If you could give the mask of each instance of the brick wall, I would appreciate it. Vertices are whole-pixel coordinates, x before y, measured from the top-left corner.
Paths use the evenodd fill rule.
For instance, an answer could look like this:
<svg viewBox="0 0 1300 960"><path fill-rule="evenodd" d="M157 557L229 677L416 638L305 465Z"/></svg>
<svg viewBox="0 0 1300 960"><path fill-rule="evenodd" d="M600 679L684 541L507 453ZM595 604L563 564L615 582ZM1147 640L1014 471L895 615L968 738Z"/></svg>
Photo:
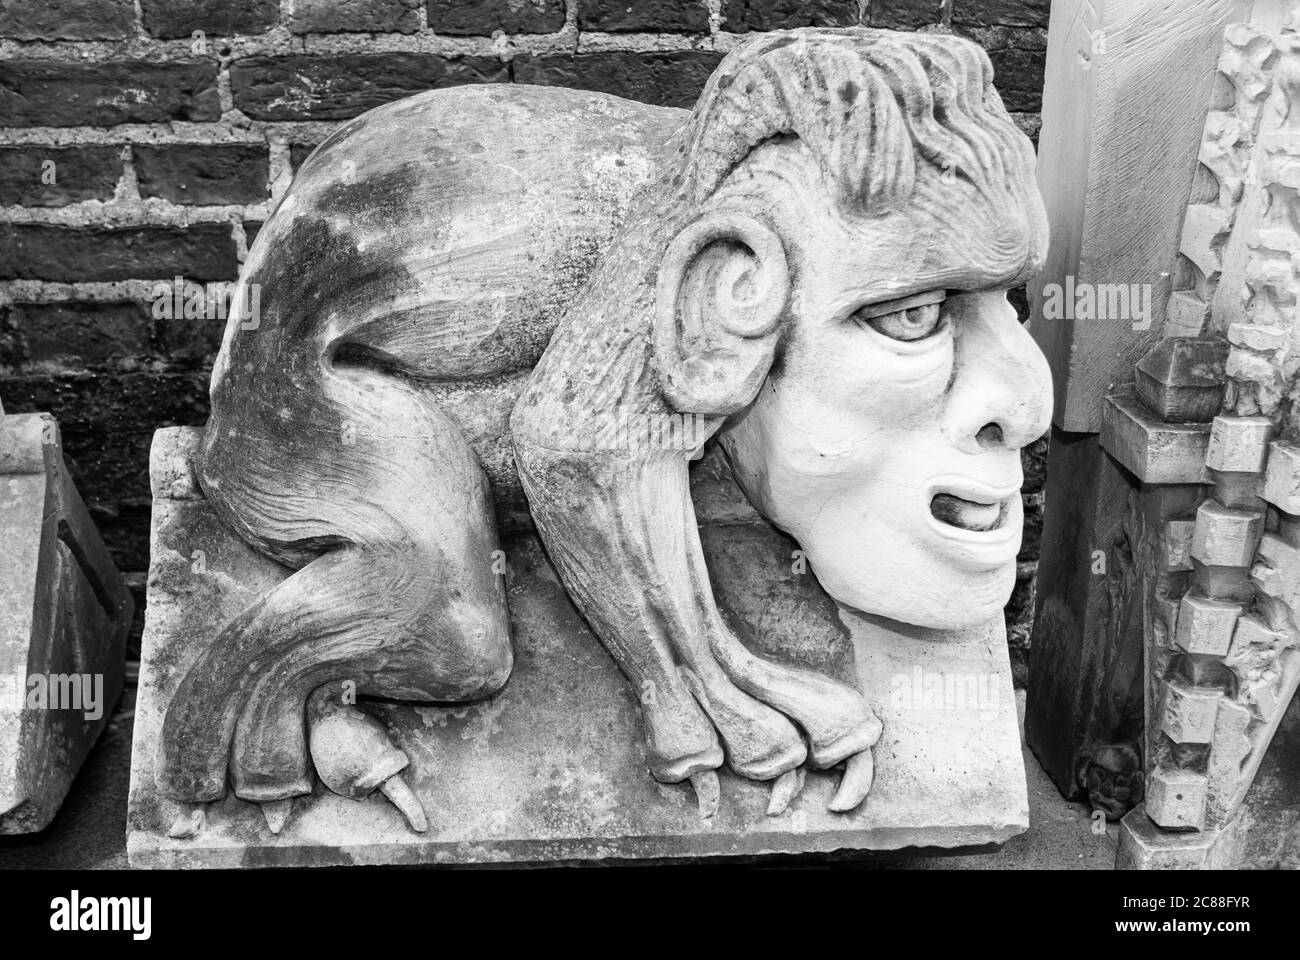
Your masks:
<svg viewBox="0 0 1300 960"><path fill-rule="evenodd" d="M48 410L59 418L72 471L117 562L138 586L148 562L149 491L146 459L152 431L161 425L204 423L208 372L222 333L220 321L154 319L149 300L157 280L180 275L199 281L234 279L253 236L307 154L338 123L379 104L429 88L481 82L563 85L598 90L661 104L689 106L721 57L751 32L808 25L852 25L958 32L988 48L1005 102L1025 131L1037 135L1045 47L1048 0L514 0L0 0L0 318L0 398L9 412ZM1022 587L1012 620L1022 622L1026 590Z"/></svg>

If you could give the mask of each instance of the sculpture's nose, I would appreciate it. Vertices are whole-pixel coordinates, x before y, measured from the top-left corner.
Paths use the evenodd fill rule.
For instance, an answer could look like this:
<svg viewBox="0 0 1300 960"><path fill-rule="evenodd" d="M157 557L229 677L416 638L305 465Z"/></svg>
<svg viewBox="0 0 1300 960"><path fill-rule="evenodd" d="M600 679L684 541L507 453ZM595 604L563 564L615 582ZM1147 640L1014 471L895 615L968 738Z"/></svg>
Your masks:
<svg viewBox="0 0 1300 960"><path fill-rule="evenodd" d="M1049 427L1052 401L1051 376L1047 361L1001 292L962 295L954 305L955 375L949 392L946 425L956 446L971 453L997 448L1020 449L1044 434Z"/></svg>

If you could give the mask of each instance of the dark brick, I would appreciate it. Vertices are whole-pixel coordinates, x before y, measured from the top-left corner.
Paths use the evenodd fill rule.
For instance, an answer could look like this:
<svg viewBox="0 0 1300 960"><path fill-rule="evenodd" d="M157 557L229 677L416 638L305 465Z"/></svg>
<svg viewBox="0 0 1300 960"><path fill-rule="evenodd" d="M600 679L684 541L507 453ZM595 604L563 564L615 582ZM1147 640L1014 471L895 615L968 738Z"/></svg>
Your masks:
<svg viewBox="0 0 1300 960"><path fill-rule="evenodd" d="M942 0L869 0L866 16L866 22L869 26L894 29L913 30L925 26L939 24L941 19Z"/></svg>
<svg viewBox="0 0 1300 960"><path fill-rule="evenodd" d="M170 144L132 147L141 196L159 197L181 204L249 204L261 202L268 197L268 155L266 146L257 144Z"/></svg>
<svg viewBox="0 0 1300 960"><path fill-rule="evenodd" d="M720 53L693 50L639 53L618 51L580 54L574 56L554 55L517 57L513 73L516 81L522 83L562 86L605 92L653 104L682 107L692 107L707 80L722 58Z"/></svg>
<svg viewBox="0 0 1300 960"><path fill-rule="evenodd" d="M498 29L509 33L538 34L558 32L565 24L564 0L434 0L427 0L427 18L429 27L439 34L489 36Z"/></svg>
<svg viewBox="0 0 1300 960"><path fill-rule="evenodd" d="M999 26L1023 26L1048 27L1051 0L953 0L953 24L964 27ZM873 5L879 0L872 0Z"/></svg>
<svg viewBox="0 0 1300 960"><path fill-rule="evenodd" d="M296 173L301 166L316 148L319 145L315 143L307 143L295 142L290 144L290 164L292 172Z"/></svg>
<svg viewBox="0 0 1300 960"><path fill-rule="evenodd" d="M118 61L95 63L14 60L0 63L0 126L108 126L131 122L209 121L220 119L216 62L195 59L165 63L145 61Z"/></svg>
<svg viewBox="0 0 1300 960"><path fill-rule="evenodd" d="M301 55L250 58L236 62L229 70L235 105L249 116L259 120L348 119L387 102L430 89L470 83L507 81L508 71L504 64L492 57L449 58L430 54L399 53L391 54L356 54L326 57Z"/></svg>
<svg viewBox="0 0 1300 960"><path fill-rule="evenodd" d="M0 0L0 36L26 40L74 40L123 39L134 34L135 11L132 0Z"/></svg>
<svg viewBox="0 0 1300 960"><path fill-rule="evenodd" d="M858 0L814 0L808 3L801 0L723 0L722 9L723 29L732 32L746 32L814 26L840 27L856 25L859 21Z"/></svg>
<svg viewBox="0 0 1300 960"><path fill-rule="evenodd" d="M26 206L53 207L91 199L110 199L122 172L121 148L114 146L91 146L57 147L31 145L15 147L0 147L0 205L20 204Z"/></svg>
<svg viewBox="0 0 1300 960"><path fill-rule="evenodd" d="M140 367L156 357L152 341L152 318L148 304L141 302L72 302L18 303L13 307L18 335L22 344L22 367L27 370L36 369L58 372L94 369L130 369Z"/></svg>
<svg viewBox="0 0 1300 960"><path fill-rule="evenodd" d="M1004 47L988 49L995 73L995 84L1008 111L1036 113L1041 109L1046 55L1046 50L1025 49Z"/></svg>
<svg viewBox="0 0 1300 960"><path fill-rule="evenodd" d="M10 413L48 411L59 420L65 455L70 472L119 568L129 570L147 569L150 498L147 457L154 430L166 425L197 425L206 422L208 375L202 372L178 374L84 374L72 376L30 376L5 379L5 410Z"/></svg>
<svg viewBox="0 0 1300 960"><path fill-rule="evenodd" d="M168 370L210 370L221 345L227 320L216 315L202 318L160 318L155 320L156 347Z"/></svg>
<svg viewBox="0 0 1300 960"><path fill-rule="evenodd" d="M246 244L246 249L251 249L256 240L258 234L264 223L259 221L243 221L243 227L245 232Z"/></svg>
<svg viewBox="0 0 1300 960"><path fill-rule="evenodd" d="M294 33L367 32L398 32L408 34L416 32L419 28L418 9L423 0L295 0L294 11L289 23L289 30Z"/></svg>
<svg viewBox="0 0 1300 960"><path fill-rule="evenodd" d="M202 281L233 279L237 272L236 251L229 223L200 223L185 228L157 226L118 228L80 228L41 224L17 224L0 231L0 279L40 279L66 282L132 279L169 279L176 275Z"/></svg>
<svg viewBox="0 0 1300 960"><path fill-rule="evenodd" d="M279 0L141 0L145 29L153 36L163 38L190 37L198 30L207 35L220 35L259 34L275 24L279 17Z"/></svg>
<svg viewBox="0 0 1300 960"><path fill-rule="evenodd" d="M611 32L708 32L709 20L707 8L697 0L579 0L578 13L580 29Z"/></svg>

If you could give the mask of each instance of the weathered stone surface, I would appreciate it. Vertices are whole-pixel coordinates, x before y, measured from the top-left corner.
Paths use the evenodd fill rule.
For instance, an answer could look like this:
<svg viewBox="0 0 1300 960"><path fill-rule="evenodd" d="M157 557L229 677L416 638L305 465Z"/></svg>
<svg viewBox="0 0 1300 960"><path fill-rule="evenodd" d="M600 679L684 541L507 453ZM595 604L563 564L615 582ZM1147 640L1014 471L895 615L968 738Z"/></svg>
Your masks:
<svg viewBox="0 0 1300 960"><path fill-rule="evenodd" d="M688 785L658 785L646 772L635 693L573 608L534 538L524 537L505 543L516 657L515 674L505 689L482 703L451 708L373 703L365 707L390 726L412 763L408 779L430 817L427 834L412 833L392 806L376 795L360 805L323 789L295 800L292 816L279 837L271 834L257 806L231 796L208 806L202 831L190 840L166 836L181 808L156 794L154 770L162 712L187 666L224 623L284 577L285 570L253 553L219 524L201 498L187 465L199 430L160 430L152 453L155 502L149 605L133 748L128 850L134 867L175 867L509 862L971 846L1004 842L1027 826L1027 803L1008 662L1000 622L959 634L898 629L836 608L810 575L791 572L792 543L763 524L704 528L704 541L728 615L738 618L768 657L778 653L857 681L884 721L875 785L864 807L847 816L826 812L836 775L814 772L784 815L765 816L770 786L722 774L722 804L712 820L701 820Z"/></svg>
<svg viewBox="0 0 1300 960"><path fill-rule="evenodd" d="M1135 364L1135 385L1138 397L1160 420L1175 423L1207 423L1218 413L1223 398L1224 364L1228 355L1228 344L1220 338L1198 337L1179 337L1163 340Z"/></svg>
<svg viewBox="0 0 1300 960"><path fill-rule="evenodd" d="M215 61L195 59L163 63L123 60L94 63L73 63L49 60L12 60L0 63L0 126L24 127L43 126L62 127L84 125L107 126L124 123L158 123L174 121L214 121L221 115L217 86L218 67Z"/></svg>
<svg viewBox="0 0 1300 960"><path fill-rule="evenodd" d="M415 33L419 27L418 9L423 0L295 0L288 26L292 33L369 32ZM436 0L429 6L437 6Z"/></svg>
<svg viewBox="0 0 1300 960"><path fill-rule="evenodd" d="M1221 567L1249 567L1264 528L1264 516L1262 511L1237 510L1225 507L1213 500L1208 500L1198 508L1191 552L1192 558L1208 566Z"/></svg>
<svg viewBox="0 0 1300 960"><path fill-rule="evenodd" d="M68 147L31 145L0 148L0 205L18 204L25 206L54 207L91 199L106 200L111 198L123 171L122 147L87 145Z"/></svg>
<svg viewBox="0 0 1300 960"><path fill-rule="evenodd" d="M657 105L685 107L694 103L708 78L721 59L721 53L691 50L642 53L617 51L582 53L572 56L556 54L516 56L514 63L514 79L520 83L561 86L609 93Z"/></svg>
<svg viewBox="0 0 1300 960"><path fill-rule="evenodd" d="M1257 473L1264 469L1268 453L1268 443L1273 433L1273 425L1270 419L1265 417L1234 417L1220 415L1213 419L1207 455L1207 465L1210 469L1222 472Z"/></svg>
<svg viewBox="0 0 1300 960"><path fill-rule="evenodd" d="M211 381L212 412L195 465L214 514L290 577L263 587L188 660L171 696L153 757L158 794L189 807L233 796L256 804L277 836L316 781L356 803L378 788L418 834L427 830L413 748L335 693L337 687L394 702L473 704L501 693L536 621L506 606L506 561L493 517L524 498L559 582L639 696L646 771L661 785L690 780L702 820L720 814L720 769L770 786L766 812L779 817L798 793L806 772L845 767L825 810L848 815L874 794L885 671L873 666L868 679L839 662L833 636L780 630L781 591L753 582L765 570L808 576L887 635L991 639L1016 577L1021 534L1021 451L1048 428L1047 366L997 284L1013 287L1045 244L1029 144L988 87L988 60L975 44L951 36L810 30L743 45L728 54L690 115L626 99L535 85L469 85L389 103L340 128L301 167L290 194L259 233L237 289L262 304L228 329ZM751 507L799 539L773 548L699 533L688 468L714 439ZM890 674L891 709L962 709L947 696L991 703L990 672L925 676ZM928 138L931 123L990 157L961 180L946 179ZM935 89L902 128L869 122L912 90L915 76ZM893 155L939 181L925 206L875 157ZM204 808L172 810L170 839L200 837ZM949 291L947 264L986 278L995 290ZM938 215L967 228L934 234L918 262L907 251ZM867 219L876 189L896 196L899 218ZM951 356L952 315L984 335ZM916 355L954 367L943 376L917 376ZM176 457L162 455L165 490L176 490ZM198 547L189 570L206 575L213 559ZM824 322L856 302L851 325ZM909 728L895 711L891 739Z"/></svg>
<svg viewBox="0 0 1300 960"><path fill-rule="evenodd" d="M147 197L160 197L180 204L255 204L269 198L267 149L264 145L252 144L217 145L203 144L168 144L155 146L139 145L132 148L140 194Z"/></svg>
<svg viewBox="0 0 1300 960"><path fill-rule="evenodd" d="M611 32L707 32L709 27L708 9L701 0L578 0L578 21L580 29Z"/></svg>
<svg viewBox="0 0 1300 960"><path fill-rule="evenodd" d="M857 0L761 0L723 0L721 8L724 29L733 32L761 31L809 26L837 27L857 25L859 12Z"/></svg>
<svg viewBox="0 0 1300 960"><path fill-rule="evenodd" d="M1132 395L1119 395L1107 398L1103 414L1101 442L1106 451L1141 481L1153 484L1203 484L1211 481L1205 465L1205 455L1209 441L1209 426L1205 424L1172 424L1159 420Z"/></svg>
<svg viewBox="0 0 1300 960"><path fill-rule="evenodd" d="M1165 829L1182 830L1199 830L1205 825L1205 805L1208 786L1206 777L1202 774L1180 770L1167 771L1158 769L1151 778L1146 803L1146 810L1151 820Z"/></svg>
<svg viewBox="0 0 1300 960"><path fill-rule="evenodd" d="M1152 821L1144 806L1138 805L1122 821L1116 864L1117 870L1184 870L1229 869L1240 865L1239 846L1239 828L1235 822L1225 830L1209 832L1170 832L1163 830Z"/></svg>
<svg viewBox="0 0 1300 960"><path fill-rule="evenodd" d="M6 601L0 607L0 834L37 832L49 824L89 750L108 721L122 688L124 645L134 609L131 598L97 534L63 464L57 425L51 417L38 414L0 415L0 534L6 546L0 553L0 589Z"/></svg>
<svg viewBox="0 0 1300 960"><path fill-rule="evenodd" d="M38 2L23 0L5 0L0 6L0 36L23 40L106 40L128 38L134 31L135 10L133 0L45 0Z"/></svg>
<svg viewBox="0 0 1300 960"><path fill-rule="evenodd" d="M16 224L0 236L0 279L38 279L69 282L99 280L148 279L170 279L177 275L200 281L232 279L238 271L235 246L228 223L199 223L186 227L77 228L46 224Z"/></svg>
<svg viewBox="0 0 1300 960"><path fill-rule="evenodd" d="M521 3L514 0L431 0L427 5L428 26L437 33L453 35L474 35L489 36L497 29L508 33L537 34L557 32L565 25L564 0L531 0Z"/></svg>
<svg viewBox="0 0 1300 960"><path fill-rule="evenodd" d="M351 54L328 57L300 55L243 58L232 65L230 73L235 106L253 118L261 120L349 119L377 106L419 92L467 83L503 82L508 78L506 66L494 58L472 56L459 58L410 53Z"/></svg>
<svg viewBox="0 0 1300 960"><path fill-rule="evenodd" d="M277 0L141 0L144 26L151 35L162 38L191 37L196 30L211 35L257 34L272 26L278 19L280 6Z"/></svg>
<svg viewBox="0 0 1300 960"><path fill-rule="evenodd" d="M1263 498L1285 512L1294 515L1300 514L1300 446L1287 442L1275 442L1270 444Z"/></svg>
<svg viewBox="0 0 1300 960"><path fill-rule="evenodd" d="M1176 644L1188 653L1201 655L1222 656L1228 651L1234 628L1241 611L1240 604L1201 597L1193 594L1187 594L1182 599L1177 620Z"/></svg>

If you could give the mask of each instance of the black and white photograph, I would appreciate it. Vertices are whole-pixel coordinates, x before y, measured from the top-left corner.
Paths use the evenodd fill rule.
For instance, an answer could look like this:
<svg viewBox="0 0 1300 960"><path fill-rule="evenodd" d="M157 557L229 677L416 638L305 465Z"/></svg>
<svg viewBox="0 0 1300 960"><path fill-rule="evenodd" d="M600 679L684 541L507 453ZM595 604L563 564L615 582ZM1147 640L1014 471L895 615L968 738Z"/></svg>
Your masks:
<svg viewBox="0 0 1300 960"><path fill-rule="evenodd" d="M1029 941L1228 946L1284 924L1300 843L1300 0L0 0L0 908L5 942L188 944L222 912L245 945L344 948L337 928L390 951L442 928L526 925L510 902L548 896L588 941L611 910L651 940L710 946L682 924L703 918L725 947L798 921L819 928L867 917L880 935L969 936L975 923L1022 923ZM224 905L239 899L277 922L263 931Z"/></svg>

